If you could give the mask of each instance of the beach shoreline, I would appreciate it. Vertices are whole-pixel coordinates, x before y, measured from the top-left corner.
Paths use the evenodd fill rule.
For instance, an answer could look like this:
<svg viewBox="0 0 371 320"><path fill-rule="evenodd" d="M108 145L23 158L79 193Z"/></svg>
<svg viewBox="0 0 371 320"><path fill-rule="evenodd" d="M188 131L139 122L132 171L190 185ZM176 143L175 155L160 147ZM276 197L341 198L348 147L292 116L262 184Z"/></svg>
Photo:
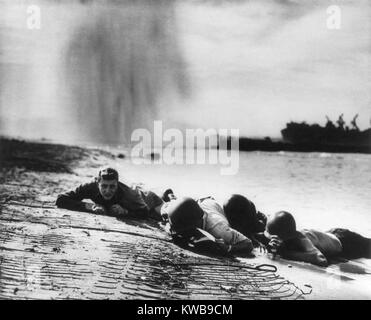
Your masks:
<svg viewBox="0 0 371 320"><path fill-rule="evenodd" d="M119 161L121 167L125 167L126 158L103 150L53 144L44 142L40 143L0 138L1 163L0 186L1 190L0 219L1 232L0 255L1 259L0 298L11 299L133 299L137 298L158 299L287 299L295 298L316 299L371 299L370 284L370 275L360 274L361 269L368 270L369 266L362 260L354 262L353 272L343 272L337 264L325 269L301 263L288 262L282 259L274 260L256 251L255 258L241 258L233 262L221 259L211 261L219 264L219 269L209 269L203 265L210 262L210 258L184 250L174 245L170 238L156 221L129 220L121 221L117 218L70 211L56 208L54 203L57 195L93 178L98 168ZM266 263L277 266L277 274L284 278L276 278L274 273L263 275L252 268L250 275L242 272L241 265L254 266ZM240 286L248 282L254 272L272 284L272 291L263 293L256 284L254 288ZM274 286L279 279L289 280L287 287L289 294L285 295ZM131 176L135 176L136 172L131 172ZM202 282L207 285L198 286Z"/></svg>

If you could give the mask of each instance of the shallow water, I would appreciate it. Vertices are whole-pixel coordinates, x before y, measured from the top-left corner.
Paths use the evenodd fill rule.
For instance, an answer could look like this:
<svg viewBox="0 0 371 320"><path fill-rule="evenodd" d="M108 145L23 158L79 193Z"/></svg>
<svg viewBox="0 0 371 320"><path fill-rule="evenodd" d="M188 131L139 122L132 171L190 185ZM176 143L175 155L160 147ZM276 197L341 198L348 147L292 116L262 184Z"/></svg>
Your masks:
<svg viewBox="0 0 371 320"><path fill-rule="evenodd" d="M252 200L260 210L268 214L281 210L286 210L294 214L299 228L316 228L323 230L334 227L346 227L365 234L371 237L371 217L370 213L371 203L370 191L371 187L371 156L360 154L339 154L280 152L275 153L263 152L241 152L239 160L239 169L236 175L226 176L220 175L220 165L168 165L162 164L135 165L129 160L114 163L120 170L123 181L141 181L154 188L171 186L178 195L200 196L212 195L221 201L227 193L242 193Z"/></svg>

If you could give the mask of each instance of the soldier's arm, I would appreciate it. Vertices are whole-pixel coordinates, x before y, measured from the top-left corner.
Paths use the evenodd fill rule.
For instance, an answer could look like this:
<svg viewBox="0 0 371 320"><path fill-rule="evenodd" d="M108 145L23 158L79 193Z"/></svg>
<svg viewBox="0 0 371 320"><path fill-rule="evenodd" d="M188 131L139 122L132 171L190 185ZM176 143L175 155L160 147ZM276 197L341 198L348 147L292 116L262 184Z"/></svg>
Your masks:
<svg viewBox="0 0 371 320"><path fill-rule="evenodd" d="M311 263L320 266L325 267L328 265L328 261L321 251L317 249L307 237L303 235L301 238L296 239L297 243L296 244L295 249L290 249L284 246L281 251L282 257L293 260Z"/></svg>
<svg viewBox="0 0 371 320"><path fill-rule="evenodd" d="M91 194L91 184L82 184L74 190L61 194L57 198L56 203L57 207L75 211L91 212L92 204L84 202L82 200L91 198L90 192Z"/></svg>

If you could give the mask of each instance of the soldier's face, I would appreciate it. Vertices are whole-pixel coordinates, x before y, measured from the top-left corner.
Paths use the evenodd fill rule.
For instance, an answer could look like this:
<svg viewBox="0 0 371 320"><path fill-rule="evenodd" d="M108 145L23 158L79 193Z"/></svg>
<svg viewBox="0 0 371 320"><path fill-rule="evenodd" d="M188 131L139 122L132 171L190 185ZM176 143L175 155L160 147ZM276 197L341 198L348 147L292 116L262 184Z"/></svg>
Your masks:
<svg viewBox="0 0 371 320"><path fill-rule="evenodd" d="M98 182L98 186L100 193L105 200L110 200L115 194L118 188L118 181L116 180L106 180L102 179Z"/></svg>

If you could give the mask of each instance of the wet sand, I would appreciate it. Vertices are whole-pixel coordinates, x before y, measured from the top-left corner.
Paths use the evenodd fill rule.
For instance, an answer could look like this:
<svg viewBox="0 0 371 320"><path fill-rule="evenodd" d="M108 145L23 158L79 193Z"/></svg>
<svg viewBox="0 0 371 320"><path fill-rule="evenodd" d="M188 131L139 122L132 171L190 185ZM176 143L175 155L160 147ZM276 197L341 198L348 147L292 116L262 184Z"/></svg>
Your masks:
<svg viewBox="0 0 371 320"><path fill-rule="evenodd" d="M158 222L138 220L122 220L112 217L70 211L56 208L54 202L58 194L92 179L100 166L119 161L126 163L118 155L101 150L42 143L22 142L3 138L0 142L1 159L0 192L0 299L7 299L302 299L370 299L371 275L358 274L368 270L367 261L358 261L342 265L343 271L339 271L341 265L337 264L325 269L304 264L271 259L265 255L255 251L256 258L231 258L209 257L181 249L174 244ZM255 269L263 262L277 266L277 272Z"/></svg>

